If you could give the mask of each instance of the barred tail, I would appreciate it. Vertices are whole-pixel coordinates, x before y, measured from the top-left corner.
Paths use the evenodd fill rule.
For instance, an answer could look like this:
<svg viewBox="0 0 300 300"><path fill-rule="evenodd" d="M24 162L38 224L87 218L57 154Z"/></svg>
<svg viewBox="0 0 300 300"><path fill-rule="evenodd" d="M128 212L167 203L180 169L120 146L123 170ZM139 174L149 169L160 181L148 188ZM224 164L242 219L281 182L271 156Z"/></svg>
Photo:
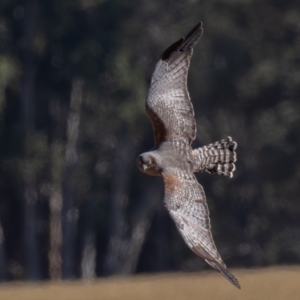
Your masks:
<svg viewBox="0 0 300 300"><path fill-rule="evenodd" d="M240 289L241 289L241 287L238 280L234 277L234 275L230 273L230 272L226 267L225 265L223 266L215 262L207 260L205 260L207 263L215 269L219 271L223 276L235 286Z"/></svg>
<svg viewBox="0 0 300 300"><path fill-rule="evenodd" d="M237 143L233 141L231 137L196 149L192 151L194 158L194 172L200 171L205 172L212 173L216 173L222 175L227 176L231 178L235 169L236 155L235 151L237 147Z"/></svg>

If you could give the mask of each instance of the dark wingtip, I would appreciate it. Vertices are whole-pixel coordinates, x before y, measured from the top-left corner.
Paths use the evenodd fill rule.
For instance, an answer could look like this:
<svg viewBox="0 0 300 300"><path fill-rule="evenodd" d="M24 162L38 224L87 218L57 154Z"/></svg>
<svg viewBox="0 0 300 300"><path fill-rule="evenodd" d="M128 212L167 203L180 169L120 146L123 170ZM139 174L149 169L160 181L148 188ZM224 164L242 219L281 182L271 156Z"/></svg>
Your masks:
<svg viewBox="0 0 300 300"><path fill-rule="evenodd" d="M185 40L188 40L195 32L199 30L199 32L200 30L202 35L203 30L203 24L204 23L200 22L186 35Z"/></svg>
<svg viewBox="0 0 300 300"><path fill-rule="evenodd" d="M183 44L185 39L183 38L181 38L166 49L161 56L161 59L165 61L166 60L168 59L173 51L175 51Z"/></svg>
<svg viewBox="0 0 300 300"><path fill-rule="evenodd" d="M183 51L187 49L194 48L200 39L203 33L203 26L202 22L200 22L186 35L185 40L185 41L178 51Z"/></svg>
<svg viewBox="0 0 300 300"><path fill-rule="evenodd" d="M241 289L240 283L239 282L231 272L227 269L225 263L221 261L217 262L215 261L211 261L207 259L205 259L206 262L215 269L219 271L227 280L233 284L236 288Z"/></svg>
<svg viewBox="0 0 300 300"><path fill-rule="evenodd" d="M219 270L224 277L233 284L236 288L241 289L241 287L239 282L232 273L230 273L228 269L227 269L222 266L218 266L219 268Z"/></svg>
<svg viewBox="0 0 300 300"><path fill-rule="evenodd" d="M167 48L163 53L160 58L160 59L165 61L166 60L171 57L172 52L178 50L182 51L188 47L192 47L191 48L196 44L193 45L189 39L195 35L195 34L199 36L199 38L200 38L203 32L203 23L201 22L199 22L185 37L180 39ZM196 39L196 43L200 39Z"/></svg>

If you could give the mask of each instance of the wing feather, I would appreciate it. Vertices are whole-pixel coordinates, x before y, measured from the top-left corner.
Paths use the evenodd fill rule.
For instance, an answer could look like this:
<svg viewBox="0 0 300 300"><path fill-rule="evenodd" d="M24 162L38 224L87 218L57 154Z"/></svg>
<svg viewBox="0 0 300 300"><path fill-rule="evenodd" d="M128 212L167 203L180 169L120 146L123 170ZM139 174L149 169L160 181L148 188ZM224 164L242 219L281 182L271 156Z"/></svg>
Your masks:
<svg viewBox="0 0 300 300"><path fill-rule="evenodd" d="M215 245L212 235L208 207L206 201L206 197L203 188L198 182L194 174L185 172L177 169L170 170L172 171L162 173L165 185L165 205L169 212L185 242L192 251L206 260L206 262L216 269L231 282L237 287L240 288L238 281L227 269Z"/></svg>
<svg viewBox="0 0 300 300"><path fill-rule="evenodd" d="M187 87L187 75L194 47L201 37L203 30L202 23L200 23L184 38L182 38L169 47L162 55L153 73L151 83L146 103L146 111L151 121L154 132L154 141L155 145L165 141L180 141L186 144L190 144L195 139L196 133L196 123L194 117L194 112Z"/></svg>

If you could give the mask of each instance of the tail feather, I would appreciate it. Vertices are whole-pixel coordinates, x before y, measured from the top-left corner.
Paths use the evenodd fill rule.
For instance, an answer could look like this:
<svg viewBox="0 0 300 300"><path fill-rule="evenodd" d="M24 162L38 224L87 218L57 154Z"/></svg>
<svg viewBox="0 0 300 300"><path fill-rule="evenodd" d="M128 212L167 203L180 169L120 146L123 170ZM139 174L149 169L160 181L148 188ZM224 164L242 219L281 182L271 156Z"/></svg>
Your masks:
<svg viewBox="0 0 300 300"><path fill-rule="evenodd" d="M215 269L219 271L223 276L235 286L240 289L241 289L241 287L238 280L235 277L226 267L225 265L223 266L212 261L206 260L205 260L207 263Z"/></svg>
<svg viewBox="0 0 300 300"><path fill-rule="evenodd" d="M231 137L226 138L228 139L224 139L200 148L193 150L193 154L195 162L194 172L200 171L205 172L212 173L216 173L222 175L227 176L231 178L235 169L235 163L237 159L236 153L237 143L233 141Z"/></svg>

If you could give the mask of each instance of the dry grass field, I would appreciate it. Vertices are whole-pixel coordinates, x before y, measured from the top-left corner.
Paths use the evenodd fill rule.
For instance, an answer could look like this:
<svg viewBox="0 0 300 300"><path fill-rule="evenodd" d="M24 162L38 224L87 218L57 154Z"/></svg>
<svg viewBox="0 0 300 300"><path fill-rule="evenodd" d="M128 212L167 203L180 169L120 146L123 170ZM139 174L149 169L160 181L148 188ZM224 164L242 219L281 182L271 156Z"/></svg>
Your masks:
<svg viewBox="0 0 300 300"><path fill-rule="evenodd" d="M233 300L238 299L249 300L268 299L277 300L282 299L287 300L300 299L300 267L278 267L253 270L232 270L241 283L242 289L238 290L220 275L216 272L207 272L188 274L183 273L132 277L128 278L121 278L103 279L88 283L78 281L36 284L12 283L0 285L0 300L69 300L108 299L128 299L166 300L170 299L175 300L212 299L228 299Z"/></svg>

